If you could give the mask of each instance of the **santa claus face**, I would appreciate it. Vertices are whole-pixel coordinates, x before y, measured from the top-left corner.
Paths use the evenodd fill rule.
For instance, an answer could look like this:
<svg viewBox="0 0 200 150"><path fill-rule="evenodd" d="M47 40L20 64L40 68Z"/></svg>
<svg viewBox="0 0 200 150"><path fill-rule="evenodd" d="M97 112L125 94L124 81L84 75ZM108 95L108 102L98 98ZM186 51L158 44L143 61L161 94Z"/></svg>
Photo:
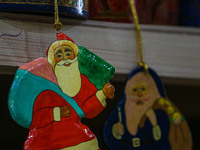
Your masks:
<svg viewBox="0 0 200 150"><path fill-rule="evenodd" d="M142 72L143 73L139 73L132 77L127 83L127 85L125 90L127 101L130 103L134 103L137 105L152 105L154 101L160 97L155 83L151 76Z"/></svg>
<svg viewBox="0 0 200 150"><path fill-rule="evenodd" d="M58 46L55 50L55 54L54 55L56 63L59 63L60 61L64 61L66 62L62 64L65 66L67 66L67 67L71 65L71 63L66 60L70 59L68 60L72 60L76 57L75 56L74 52L72 48L68 46L60 46L59 48Z"/></svg>
<svg viewBox="0 0 200 150"><path fill-rule="evenodd" d="M54 52L54 61L51 61L56 63L52 64L57 80L59 86L64 93L71 97L73 97L80 91L81 85L81 79L77 56L75 55L73 50L70 46L65 45L57 47L56 48Z"/></svg>

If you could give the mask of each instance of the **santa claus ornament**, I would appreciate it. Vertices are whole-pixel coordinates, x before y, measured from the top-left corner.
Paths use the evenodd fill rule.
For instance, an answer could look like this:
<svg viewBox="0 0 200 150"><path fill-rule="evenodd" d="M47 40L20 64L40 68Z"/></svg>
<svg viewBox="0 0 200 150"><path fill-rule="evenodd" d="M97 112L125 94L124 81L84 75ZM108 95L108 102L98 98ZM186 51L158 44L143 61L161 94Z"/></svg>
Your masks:
<svg viewBox="0 0 200 150"><path fill-rule="evenodd" d="M115 71L114 67L84 47L76 46L73 40L61 32L57 30L57 40L51 43L46 53L48 58L39 58L20 67L17 71L12 85L9 94L8 104L10 113L13 119L22 126L30 129L29 134L24 144L24 150L51 150L55 149L72 150L99 150L97 139L90 129L85 125L81 123L81 118L93 118L99 114L103 110L106 105L106 98L112 99L114 95L114 87L108 82L113 76ZM61 25L57 16L56 30L60 29Z"/></svg>
<svg viewBox="0 0 200 150"><path fill-rule="evenodd" d="M140 54L140 58L139 67L135 68L129 75L125 86L124 93L122 99L119 103L111 112L106 121L104 129L104 133L105 141L108 146L111 150L178 150L192 150L192 143L190 131L186 121L183 115L175 105L171 102L167 96L162 83L159 77L155 71L143 62L141 39L140 30L136 11L134 5L134 1L130 0L130 5L133 12L135 21L138 44Z"/></svg>

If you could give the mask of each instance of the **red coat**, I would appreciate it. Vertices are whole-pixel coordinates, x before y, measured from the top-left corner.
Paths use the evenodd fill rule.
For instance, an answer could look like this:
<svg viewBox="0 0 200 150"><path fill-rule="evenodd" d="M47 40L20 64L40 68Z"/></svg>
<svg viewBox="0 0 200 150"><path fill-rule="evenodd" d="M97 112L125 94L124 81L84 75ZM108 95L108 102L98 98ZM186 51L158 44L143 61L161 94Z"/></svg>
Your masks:
<svg viewBox="0 0 200 150"><path fill-rule="evenodd" d="M38 150L42 150L59 149L76 145L82 142L88 141L94 139L95 135L91 131L89 128L80 122L81 119L75 111L68 102L55 92L47 90L39 94L35 101L33 111L33 116L32 123L30 127L30 131L27 139L24 145L24 149ZM86 118L93 118L99 114L104 108L99 101L96 96L97 89L88 79L87 77L81 74L82 83L80 92L73 98L85 114ZM69 117L62 117L61 121L55 122L53 116L53 107L59 107L63 106L66 105L71 108L71 113Z"/></svg>

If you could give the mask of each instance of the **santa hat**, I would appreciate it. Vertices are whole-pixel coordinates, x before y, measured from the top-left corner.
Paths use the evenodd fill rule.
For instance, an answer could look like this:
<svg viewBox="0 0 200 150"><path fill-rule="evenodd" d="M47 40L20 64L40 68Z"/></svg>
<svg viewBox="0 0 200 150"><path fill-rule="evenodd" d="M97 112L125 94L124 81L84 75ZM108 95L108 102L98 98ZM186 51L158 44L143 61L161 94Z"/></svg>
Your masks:
<svg viewBox="0 0 200 150"><path fill-rule="evenodd" d="M68 46L72 48L74 52L75 56L77 56L79 51L77 46L75 45L73 40L61 32L56 34L57 36L57 40L52 43L49 47L46 52L47 57L48 55L48 60L51 65L52 63L52 62L54 59L54 52L57 47L62 46Z"/></svg>

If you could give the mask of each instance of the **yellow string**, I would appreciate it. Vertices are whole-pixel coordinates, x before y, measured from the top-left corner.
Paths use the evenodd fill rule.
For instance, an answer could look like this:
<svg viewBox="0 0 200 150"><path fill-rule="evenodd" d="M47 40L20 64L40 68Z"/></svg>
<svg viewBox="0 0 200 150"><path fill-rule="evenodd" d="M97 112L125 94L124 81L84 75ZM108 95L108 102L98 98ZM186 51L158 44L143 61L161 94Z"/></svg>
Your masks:
<svg viewBox="0 0 200 150"><path fill-rule="evenodd" d="M57 0L55 0L54 5L55 13L54 11L55 20L54 27L56 32L60 31L62 28L62 24L59 20L59 15L58 8L58 4Z"/></svg>
<svg viewBox="0 0 200 150"><path fill-rule="evenodd" d="M138 48L140 56L140 61L137 63L142 67L143 67L145 72L149 71L148 70L148 66L145 62L144 64L143 57L142 45L141 32L141 28L140 30L138 15L136 9L134 0L129 0L129 4L131 8L131 10L134 20L136 29L136 33Z"/></svg>

